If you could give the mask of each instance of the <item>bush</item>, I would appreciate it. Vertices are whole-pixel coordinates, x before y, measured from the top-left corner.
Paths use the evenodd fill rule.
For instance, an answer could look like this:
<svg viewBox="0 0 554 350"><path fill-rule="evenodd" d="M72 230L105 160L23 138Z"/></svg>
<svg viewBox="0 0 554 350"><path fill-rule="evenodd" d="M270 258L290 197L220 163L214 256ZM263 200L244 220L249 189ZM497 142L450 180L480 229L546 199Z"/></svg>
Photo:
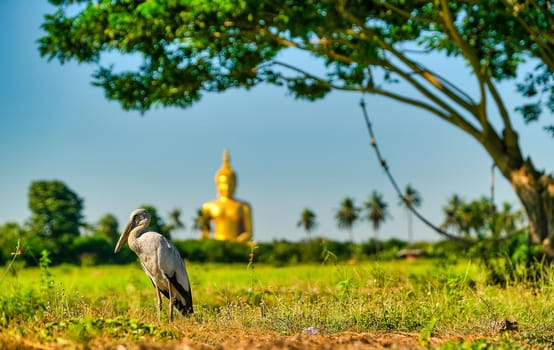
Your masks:
<svg viewBox="0 0 554 350"><path fill-rule="evenodd" d="M350 244L346 242L328 241L320 239L314 239L297 242L291 242L284 240L277 240L270 242L257 243L254 250L250 244L225 241L207 240L183 240L174 242L177 247L180 251L184 259L192 261L201 262L236 263L248 263L253 249L253 262L269 264L276 266L284 266L299 263L311 263L315 262L322 263L326 258L323 254L330 252L335 260L339 260L343 261L350 258Z"/></svg>
<svg viewBox="0 0 554 350"><path fill-rule="evenodd" d="M102 235L94 235L90 236L81 236L74 239L70 249L71 259L71 263L78 263L82 265L92 265L112 263L127 263L137 260L136 255L129 249L123 249L115 255L114 252L114 244L106 237Z"/></svg>
<svg viewBox="0 0 554 350"><path fill-rule="evenodd" d="M188 239L173 241L183 258L195 262L230 263L248 264L252 258L252 262L281 266L302 263L328 263L345 262L351 259L354 251L356 261L372 259L387 260L396 259L399 251L408 247L407 242L395 239L379 242L379 253L375 255L376 243L373 238L352 247L351 242L327 240L319 237L296 242L281 240L256 243L255 247L248 243L241 243L226 241ZM67 236L61 241L29 234L21 230L16 230L12 227L3 226L3 231L8 234L0 238L0 261L5 264L11 257L19 240L22 252L17 263L29 266L37 266L42 251L49 251L53 266L65 263L78 265L123 264L137 261L137 256L127 247L114 255L114 243L102 235L71 237ZM420 242L414 243L411 247L421 250L424 257L453 260L470 257L478 258L489 273L489 277L492 283L505 284L508 280L535 279L540 278L540 247L529 247L527 240L527 236L525 232L495 244L489 240L481 240L469 249L454 241Z"/></svg>
<svg viewBox="0 0 554 350"><path fill-rule="evenodd" d="M203 240L190 239L188 240L181 240L173 241L184 259L197 262L207 262L230 263L236 262L247 263L249 258L249 254L251 249L247 244L227 241Z"/></svg>

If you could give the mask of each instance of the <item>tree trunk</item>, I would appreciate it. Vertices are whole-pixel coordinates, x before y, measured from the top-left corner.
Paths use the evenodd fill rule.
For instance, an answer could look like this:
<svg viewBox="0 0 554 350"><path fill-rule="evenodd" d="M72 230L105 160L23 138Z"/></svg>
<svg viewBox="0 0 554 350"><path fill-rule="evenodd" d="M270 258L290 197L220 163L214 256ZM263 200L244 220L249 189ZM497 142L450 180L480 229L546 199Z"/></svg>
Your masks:
<svg viewBox="0 0 554 350"><path fill-rule="evenodd" d="M532 243L541 245L548 256L554 257L554 178L536 170L530 160L526 160L520 168L516 169L511 169L508 178L524 207L529 221L529 231Z"/></svg>
<svg viewBox="0 0 554 350"><path fill-rule="evenodd" d="M530 159L524 160L521 154L517 134L513 133L509 135L504 134L502 139L490 133L483 144L502 174L511 184L522 204L527 215L529 226L529 232L532 244L541 245L544 251L549 257L554 258L554 177L541 171L537 170Z"/></svg>

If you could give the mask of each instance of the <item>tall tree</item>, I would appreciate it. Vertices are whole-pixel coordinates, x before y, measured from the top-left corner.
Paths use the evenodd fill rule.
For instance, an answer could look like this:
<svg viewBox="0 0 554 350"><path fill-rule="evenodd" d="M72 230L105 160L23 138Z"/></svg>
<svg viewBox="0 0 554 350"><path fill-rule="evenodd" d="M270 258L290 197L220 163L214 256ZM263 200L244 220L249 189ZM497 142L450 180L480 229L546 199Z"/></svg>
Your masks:
<svg viewBox="0 0 554 350"><path fill-rule="evenodd" d="M119 230L119 224L117 218L112 214L107 213L98 220L96 231L99 234L106 237L112 242L116 242L120 233Z"/></svg>
<svg viewBox="0 0 554 350"><path fill-rule="evenodd" d="M305 230L309 237L312 230L313 230L317 227L316 214L308 208L304 208L301 213L300 218L297 223L297 227L300 227Z"/></svg>
<svg viewBox="0 0 554 350"><path fill-rule="evenodd" d="M410 245L413 244L413 214L410 208L417 208L421 206L422 200L421 196L418 191L409 184L405 188L403 196L399 202L399 205L404 206L406 211L408 226L408 242Z"/></svg>
<svg viewBox="0 0 554 350"><path fill-rule="evenodd" d="M34 181L31 185L28 192L29 208L31 211L31 215L29 223L31 233L57 240L63 237L80 236L80 229L83 224L83 217L82 213L83 205L83 200L74 192L61 181L54 180L52 181Z"/></svg>
<svg viewBox="0 0 554 350"><path fill-rule="evenodd" d="M388 204L384 200L382 194L374 190L367 200L364 204L365 214L366 212L366 218L372 225L374 233L376 253L380 252L379 251L379 241L378 232L380 228L382 223L384 223L389 216L388 209Z"/></svg>
<svg viewBox="0 0 554 350"><path fill-rule="evenodd" d="M345 197L342 201L339 208L335 214L335 219L337 220L337 224L339 228L347 230L349 235L349 239L352 244L354 241L353 232L353 228L354 224L358 221L359 217L360 208L356 206L353 199L349 197Z"/></svg>
<svg viewBox="0 0 554 350"><path fill-rule="evenodd" d="M532 159L523 152L514 123L517 113L509 111L497 86L502 81L513 81L524 61L536 64L538 70L519 87L530 102L519 109L527 122L537 122L544 107L554 112L554 38L554 19L551 0L524 1L520 0L445 0L413 1L397 0L339 1L333 0L311 1L265 0L161 1L49 0L58 10L45 18L43 28L46 33L38 42L41 55L64 62L74 60L96 65L93 84L103 88L108 99L119 101L125 109L147 110L154 106L188 106L201 99L204 92L220 92L233 88L249 88L263 82L286 87L295 97L315 100L334 90L374 94L419 108L460 129L481 145L516 192L529 218L529 230L534 242L541 245L554 258L554 177L533 164ZM466 63L466 81L471 78L476 88L472 96L450 78L439 74L425 61L428 52L462 58ZM144 58L142 64L134 69L122 71L102 64L103 54L115 52ZM298 66L295 61L283 61L287 56L279 55L284 49L294 49L312 54L319 59L309 66ZM545 124L544 128L554 133L554 126Z"/></svg>

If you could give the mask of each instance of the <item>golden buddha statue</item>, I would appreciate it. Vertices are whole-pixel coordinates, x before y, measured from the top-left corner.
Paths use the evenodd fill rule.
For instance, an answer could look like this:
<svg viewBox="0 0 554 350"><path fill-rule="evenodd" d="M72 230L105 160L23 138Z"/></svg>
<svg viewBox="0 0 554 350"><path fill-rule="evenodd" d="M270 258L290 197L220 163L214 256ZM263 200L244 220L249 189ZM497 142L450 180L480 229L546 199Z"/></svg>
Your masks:
<svg viewBox="0 0 554 350"><path fill-rule="evenodd" d="M237 177L234 171L230 165L229 153L226 149L223 154L223 162L222 166L216 173L215 178L215 182L218 194L218 199L213 200L204 204L202 208L202 214L211 221L215 222L214 233L214 239L219 240L228 240L242 242L251 240L253 235L252 214L251 206L246 202L238 200L233 197L236 187ZM209 230L202 231L202 238L209 238L210 234Z"/></svg>

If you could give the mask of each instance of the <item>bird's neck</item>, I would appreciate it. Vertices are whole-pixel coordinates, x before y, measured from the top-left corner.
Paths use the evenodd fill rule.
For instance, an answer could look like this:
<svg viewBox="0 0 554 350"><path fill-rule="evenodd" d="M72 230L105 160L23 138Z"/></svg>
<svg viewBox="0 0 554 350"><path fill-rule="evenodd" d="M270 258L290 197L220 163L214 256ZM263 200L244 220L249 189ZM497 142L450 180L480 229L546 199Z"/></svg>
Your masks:
<svg viewBox="0 0 554 350"><path fill-rule="evenodd" d="M128 240L128 244L130 248L133 252L137 252L139 251L139 247L137 243L137 239L145 230L145 228L141 226L137 226L139 227L134 228L129 235Z"/></svg>

